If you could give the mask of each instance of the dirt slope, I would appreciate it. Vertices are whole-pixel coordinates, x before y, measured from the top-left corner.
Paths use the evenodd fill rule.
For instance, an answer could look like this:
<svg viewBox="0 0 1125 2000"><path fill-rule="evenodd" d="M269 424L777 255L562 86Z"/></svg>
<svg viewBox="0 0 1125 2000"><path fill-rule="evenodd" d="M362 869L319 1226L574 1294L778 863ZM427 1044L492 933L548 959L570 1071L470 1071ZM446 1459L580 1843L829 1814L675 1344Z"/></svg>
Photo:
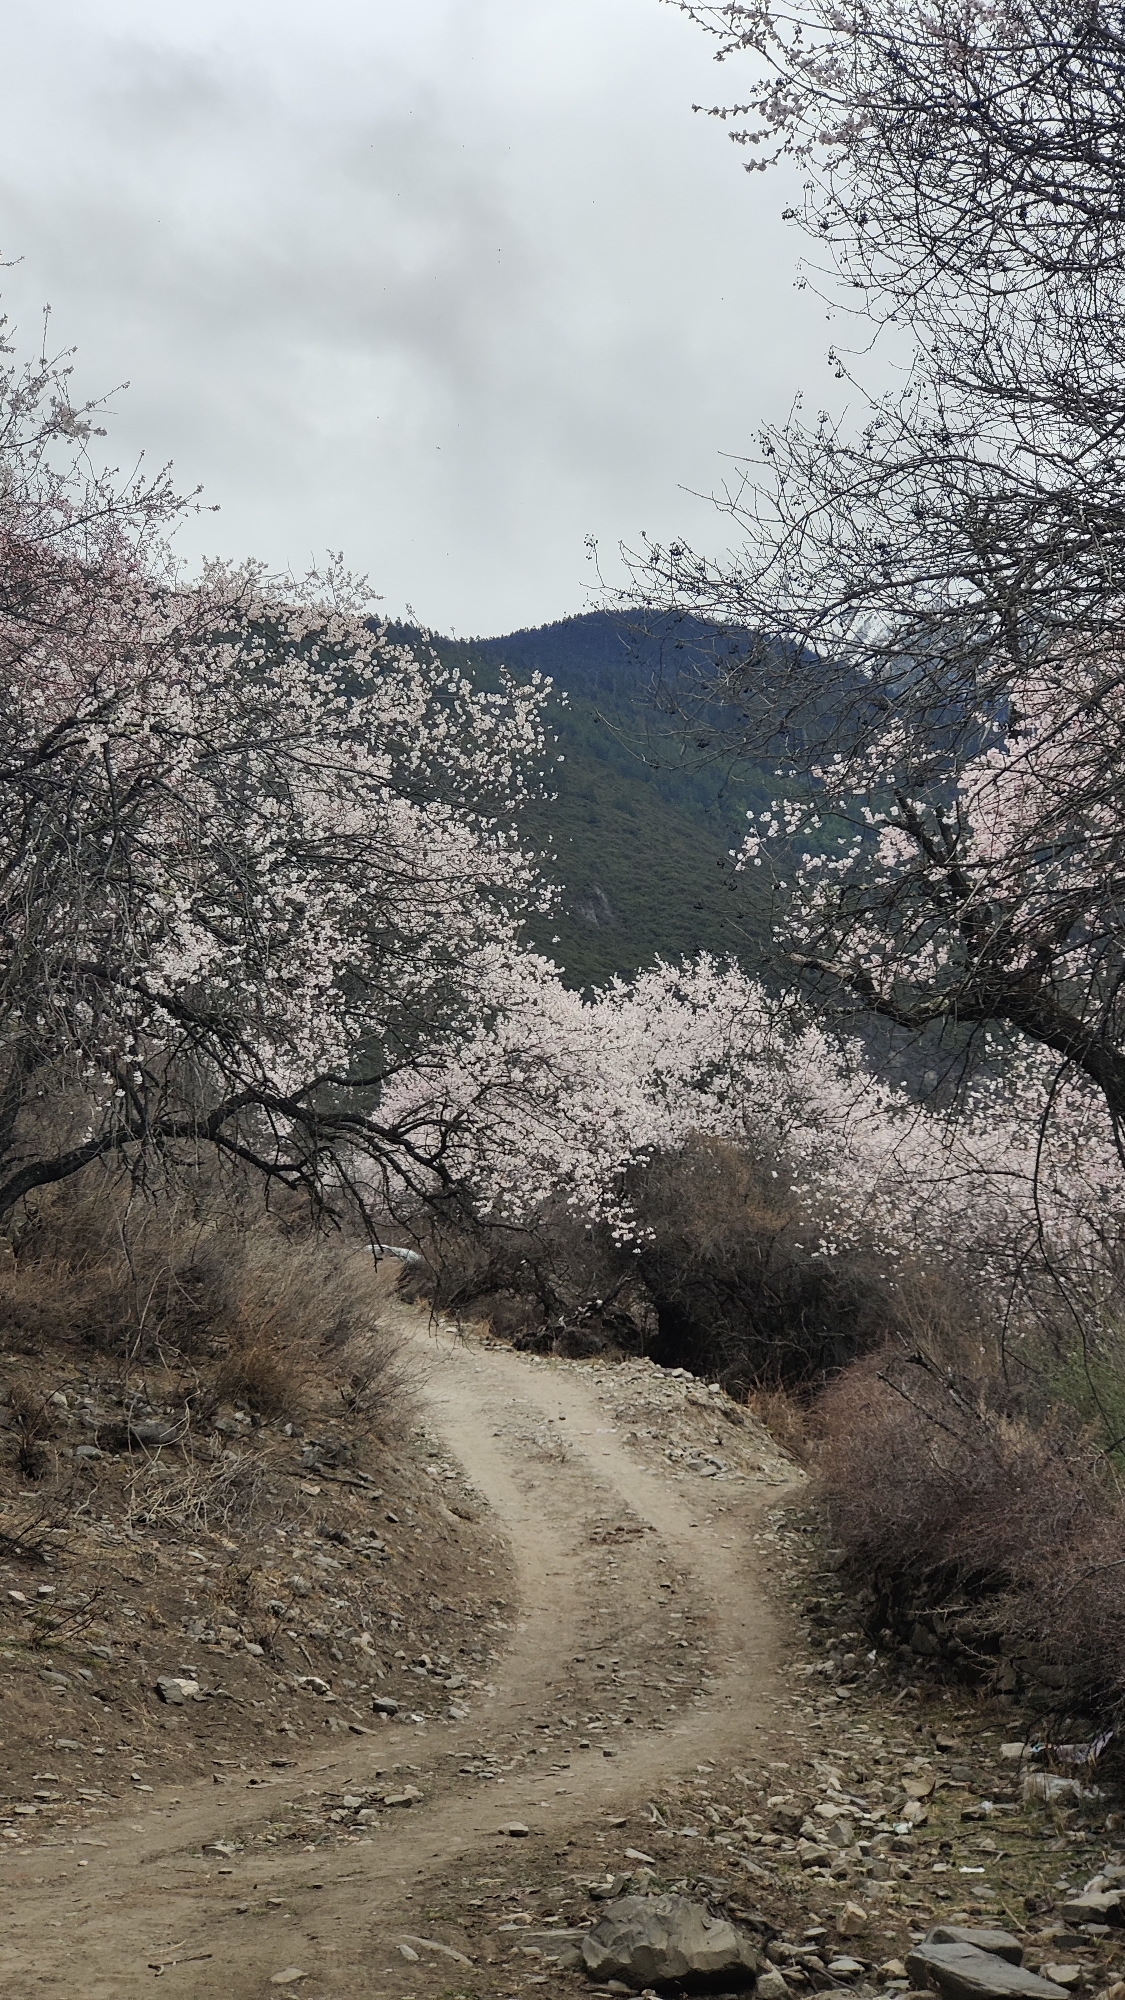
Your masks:
<svg viewBox="0 0 1125 2000"><path fill-rule="evenodd" d="M783 1689L778 1669L784 1644L755 1570L755 1526L785 1491L786 1468L759 1428L645 1366L598 1370L432 1335L421 1318L402 1313L403 1330L417 1354L432 1448L459 1467L507 1536L516 1584L505 1646L490 1681L451 1703L445 1717L412 1722L407 1698L392 1721L369 1714L370 1735L333 1736L280 1772L268 1758L230 1773L224 1786L194 1779L129 1801L134 1810L99 1820L94 1843L63 1831L51 1842L4 1853L9 1921L0 1953L0 1990L16 1999L49 1990L90 2000L131 2000L161 1978L200 2000L236 2000L288 1989L321 2000L394 1992L514 1992L522 1984L570 1986L529 1956L515 1970L473 1942L472 1913L481 1887L507 1880L517 1844L529 1858L557 1857L560 1873L594 1842L614 1864L625 1838L641 1852L644 1803L669 1776L725 1754L755 1760L768 1755ZM381 1803L388 1790L423 1795L411 1804ZM294 1843L293 1814L311 1829L307 1844ZM407 1661L387 1686L405 1697Z"/></svg>

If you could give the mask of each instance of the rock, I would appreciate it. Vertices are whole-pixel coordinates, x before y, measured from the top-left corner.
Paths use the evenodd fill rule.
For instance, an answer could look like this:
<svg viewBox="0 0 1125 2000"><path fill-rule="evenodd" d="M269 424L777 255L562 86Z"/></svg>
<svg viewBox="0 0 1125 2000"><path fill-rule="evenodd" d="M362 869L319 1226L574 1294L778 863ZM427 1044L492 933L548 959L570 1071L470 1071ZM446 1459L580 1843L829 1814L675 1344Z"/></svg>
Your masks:
<svg viewBox="0 0 1125 2000"><path fill-rule="evenodd" d="M617 1901L628 1892L633 1882L633 1874L618 1872L605 1878L603 1882L591 1883L588 1887L588 1894L592 1900L609 1903Z"/></svg>
<svg viewBox="0 0 1125 2000"><path fill-rule="evenodd" d="M514 1821L505 1825L501 1830L510 1837L517 1838L528 1837L530 1829L525 1823Z"/></svg>
<svg viewBox="0 0 1125 2000"><path fill-rule="evenodd" d="M1023 1963L1023 1948L1018 1939L1006 1932L989 1928L948 1925L938 1925L930 1930L925 1940L925 1944L964 1944L989 1953L1018 1966Z"/></svg>
<svg viewBox="0 0 1125 2000"><path fill-rule="evenodd" d="M831 1977L847 1980L859 1977L867 1970L863 1962L851 1956L843 1955L829 1961L826 1970Z"/></svg>
<svg viewBox="0 0 1125 2000"><path fill-rule="evenodd" d="M903 1792L909 1800L926 1800L933 1794L935 1787L935 1778L932 1772L923 1774L909 1774L901 1780Z"/></svg>
<svg viewBox="0 0 1125 2000"><path fill-rule="evenodd" d="M403 1941L405 1945L415 1947L416 1951L427 1950L463 1966L471 1967L473 1962L469 1957L457 1950L438 1941L416 1936L406 1935Z"/></svg>
<svg viewBox="0 0 1125 2000"><path fill-rule="evenodd" d="M384 1795L381 1803L386 1807L409 1807L423 1798L423 1793L413 1786L408 1786L397 1792L390 1792Z"/></svg>
<svg viewBox="0 0 1125 2000"><path fill-rule="evenodd" d="M833 1857L829 1849L809 1839L800 1839L797 1845L797 1857L802 1868L826 1867Z"/></svg>
<svg viewBox="0 0 1125 2000"><path fill-rule="evenodd" d="M1075 1987L1081 1980L1083 1967L1076 1963L1053 1963L1043 1966L1043 1975L1057 1985L1065 1989Z"/></svg>
<svg viewBox="0 0 1125 2000"><path fill-rule="evenodd" d="M756 2000L788 2000L789 1988L780 1969L771 1966L760 1974L755 1988Z"/></svg>
<svg viewBox="0 0 1125 2000"><path fill-rule="evenodd" d="M753 1986L758 1968L758 1956L746 1939L725 1919L712 1916L706 1907L677 1894L654 1896L627 1896L610 1905L582 1942L582 1955L587 1974L600 1980L620 1979L633 1989L673 1984L688 1991L728 1990Z"/></svg>
<svg viewBox="0 0 1125 2000"><path fill-rule="evenodd" d="M401 1941L398 1946L398 1950L401 1956L410 1963L419 1963L419 1954L410 1944Z"/></svg>
<svg viewBox="0 0 1125 2000"><path fill-rule="evenodd" d="M1065 1922L1079 1925L1090 1922L1117 1925L1125 1924L1125 1912L1122 1908L1123 1891L1118 1889L1070 1898L1061 1905L1060 1914Z"/></svg>
<svg viewBox="0 0 1125 2000"><path fill-rule="evenodd" d="M951 2000L1059 2000L1064 1990L1051 1982L971 1945L927 1943L917 1946L907 1955L907 1974L919 1984L934 1987Z"/></svg>
<svg viewBox="0 0 1125 2000"><path fill-rule="evenodd" d="M294 1966L285 1968L271 1976L270 1981L271 1986L283 1986L295 1984L309 1976L305 1971Z"/></svg>
<svg viewBox="0 0 1125 2000"><path fill-rule="evenodd" d="M1011 1762L1020 1762L1029 1752L1029 1745L1025 1742L1001 1744L999 1751L1001 1759Z"/></svg>
<svg viewBox="0 0 1125 2000"><path fill-rule="evenodd" d="M545 1963L559 1970L576 1970L582 1967L582 1942L587 1934L583 1929L560 1929L550 1931L528 1931L523 1934L527 1944L539 1948Z"/></svg>
<svg viewBox="0 0 1125 2000"><path fill-rule="evenodd" d="M164 1676L157 1680L156 1690L161 1700L170 1705L183 1705L187 1699L192 1698L200 1692L199 1682L180 1676Z"/></svg>
<svg viewBox="0 0 1125 2000"><path fill-rule="evenodd" d="M793 1837L797 1835L804 1819L803 1809L795 1806L780 1805L772 1809L770 1819L770 1827L772 1831L783 1836Z"/></svg>
<svg viewBox="0 0 1125 2000"><path fill-rule="evenodd" d="M840 1936L849 1937L861 1935L866 1929L869 1921L868 1914L860 1905L850 1901L845 1903L836 1920L836 1928Z"/></svg>
<svg viewBox="0 0 1125 2000"><path fill-rule="evenodd" d="M374 1712L389 1716L396 1716L399 1711L399 1705L397 1701L385 1696L375 1696L372 1700L372 1708Z"/></svg>
<svg viewBox="0 0 1125 2000"><path fill-rule="evenodd" d="M130 1421L126 1427L128 1440L149 1448L159 1448L177 1442L182 1434L181 1428L173 1424L163 1423L157 1420L144 1420L136 1422Z"/></svg>
<svg viewBox="0 0 1125 2000"><path fill-rule="evenodd" d="M888 1980L906 1980L908 1976L905 1964L900 1960L891 1958L878 1967L879 1976Z"/></svg>

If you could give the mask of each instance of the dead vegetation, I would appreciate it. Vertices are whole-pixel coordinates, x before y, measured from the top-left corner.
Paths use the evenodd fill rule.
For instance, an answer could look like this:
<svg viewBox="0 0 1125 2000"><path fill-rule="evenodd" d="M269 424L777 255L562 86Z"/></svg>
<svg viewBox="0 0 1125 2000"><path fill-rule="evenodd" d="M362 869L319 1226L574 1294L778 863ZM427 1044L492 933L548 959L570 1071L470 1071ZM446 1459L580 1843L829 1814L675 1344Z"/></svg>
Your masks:
<svg viewBox="0 0 1125 2000"><path fill-rule="evenodd" d="M589 1222L559 1201L519 1228L432 1222L423 1237L429 1267L413 1283L443 1310L487 1318L496 1334L520 1346L574 1355L613 1351L637 1354L719 1381L734 1395L778 1387L811 1390L856 1356L880 1344L895 1323L895 1306L873 1256L843 1254L830 1263L807 1254L822 1231L789 1184L783 1159L758 1156L727 1141L700 1136L675 1153L658 1154L633 1168L625 1193L636 1226L629 1242L616 1242L609 1226Z"/></svg>
<svg viewBox="0 0 1125 2000"><path fill-rule="evenodd" d="M475 1644L483 1606L472 1593L478 1543L488 1553L487 1583L504 1568L492 1531L465 1495L454 1518L455 1479L438 1490L424 1469L433 1449L421 1432L393 1296L401 1266L376 1265L366 1244L317 1234L299 1212L272 1213L210 1184L187 1185L161 1203L140 1202L127 1182L100 1175L47 1196L30 1208L0 1269L0 1679L9 1785L37 1762L56 1728L114 1760L174 1735L178 1723L156 1694L156 1680L190 1662L227 1695L194 1716L190 1743L176 1746L185 1775L215 1754L238 1756L272 1734L288 1742L371 1722L371 1691L404 1645L414 1653ZM429 1607L442 1601L440 1630Z"/></svg>

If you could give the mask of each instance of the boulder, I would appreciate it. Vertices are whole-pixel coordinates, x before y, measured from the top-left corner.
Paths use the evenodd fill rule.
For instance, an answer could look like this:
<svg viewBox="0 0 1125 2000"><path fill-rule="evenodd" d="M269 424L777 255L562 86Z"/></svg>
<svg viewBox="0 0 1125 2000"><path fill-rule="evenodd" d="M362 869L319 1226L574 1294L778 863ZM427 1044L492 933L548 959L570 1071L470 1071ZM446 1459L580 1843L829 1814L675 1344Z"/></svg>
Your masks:
<svg viewBox="0 0 1125 2000"><path fill-rule="evenodd" d="M917 1986L935 1987L950 2000L1062 2000L1064 1989L992 1953L968 1944L926 1942L912 1949L906 1960L908 1974Z"/></svg>
<svg viewBox="0 0 1125 2000"><path fill-rule="evenodd" d="M695 1992L753 1987L758 1970L759 1958L747 1939L724 1918L713 1916L705 1906L673 1893L655 1896L626 1896L610 1905L582 1942L582 1956L587 1973L600 1981L617 1980L637 1990L648 1987L672 1986Z"/></svg>

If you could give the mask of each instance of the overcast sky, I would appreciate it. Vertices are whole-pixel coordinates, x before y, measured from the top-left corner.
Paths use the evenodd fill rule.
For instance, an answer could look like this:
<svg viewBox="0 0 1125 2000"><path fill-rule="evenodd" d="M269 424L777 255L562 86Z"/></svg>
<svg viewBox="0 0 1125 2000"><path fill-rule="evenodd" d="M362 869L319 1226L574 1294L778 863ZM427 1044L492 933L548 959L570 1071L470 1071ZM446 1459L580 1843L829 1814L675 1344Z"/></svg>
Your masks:
<svg viewBox="0 0 1125 2000"><path fill-rule="evenodd" d="M77 344L83 392L131 383L114 401L113 457L175 461L178 480L221 504L183 539L187 553L250 554L297 569L330 547L370 574L388 609L458 633L495 633L585 608L592 576L583 541L595 535L611 570L617 543L675 530L712 549L727 545L726 525L687 490L710 493L764 415L781 413L801 386L816 407L829 393L824 310L793 288L798 242L779 220L788 187L774 176L745 174L721 127L690 109L738 90L736 74L714 67L705 38L657 0L123 0L42 0L8 14L0 86L0 255L23 261L0 280L25 345L36 343L38 307L51 302L57 341Z"/></svg>

